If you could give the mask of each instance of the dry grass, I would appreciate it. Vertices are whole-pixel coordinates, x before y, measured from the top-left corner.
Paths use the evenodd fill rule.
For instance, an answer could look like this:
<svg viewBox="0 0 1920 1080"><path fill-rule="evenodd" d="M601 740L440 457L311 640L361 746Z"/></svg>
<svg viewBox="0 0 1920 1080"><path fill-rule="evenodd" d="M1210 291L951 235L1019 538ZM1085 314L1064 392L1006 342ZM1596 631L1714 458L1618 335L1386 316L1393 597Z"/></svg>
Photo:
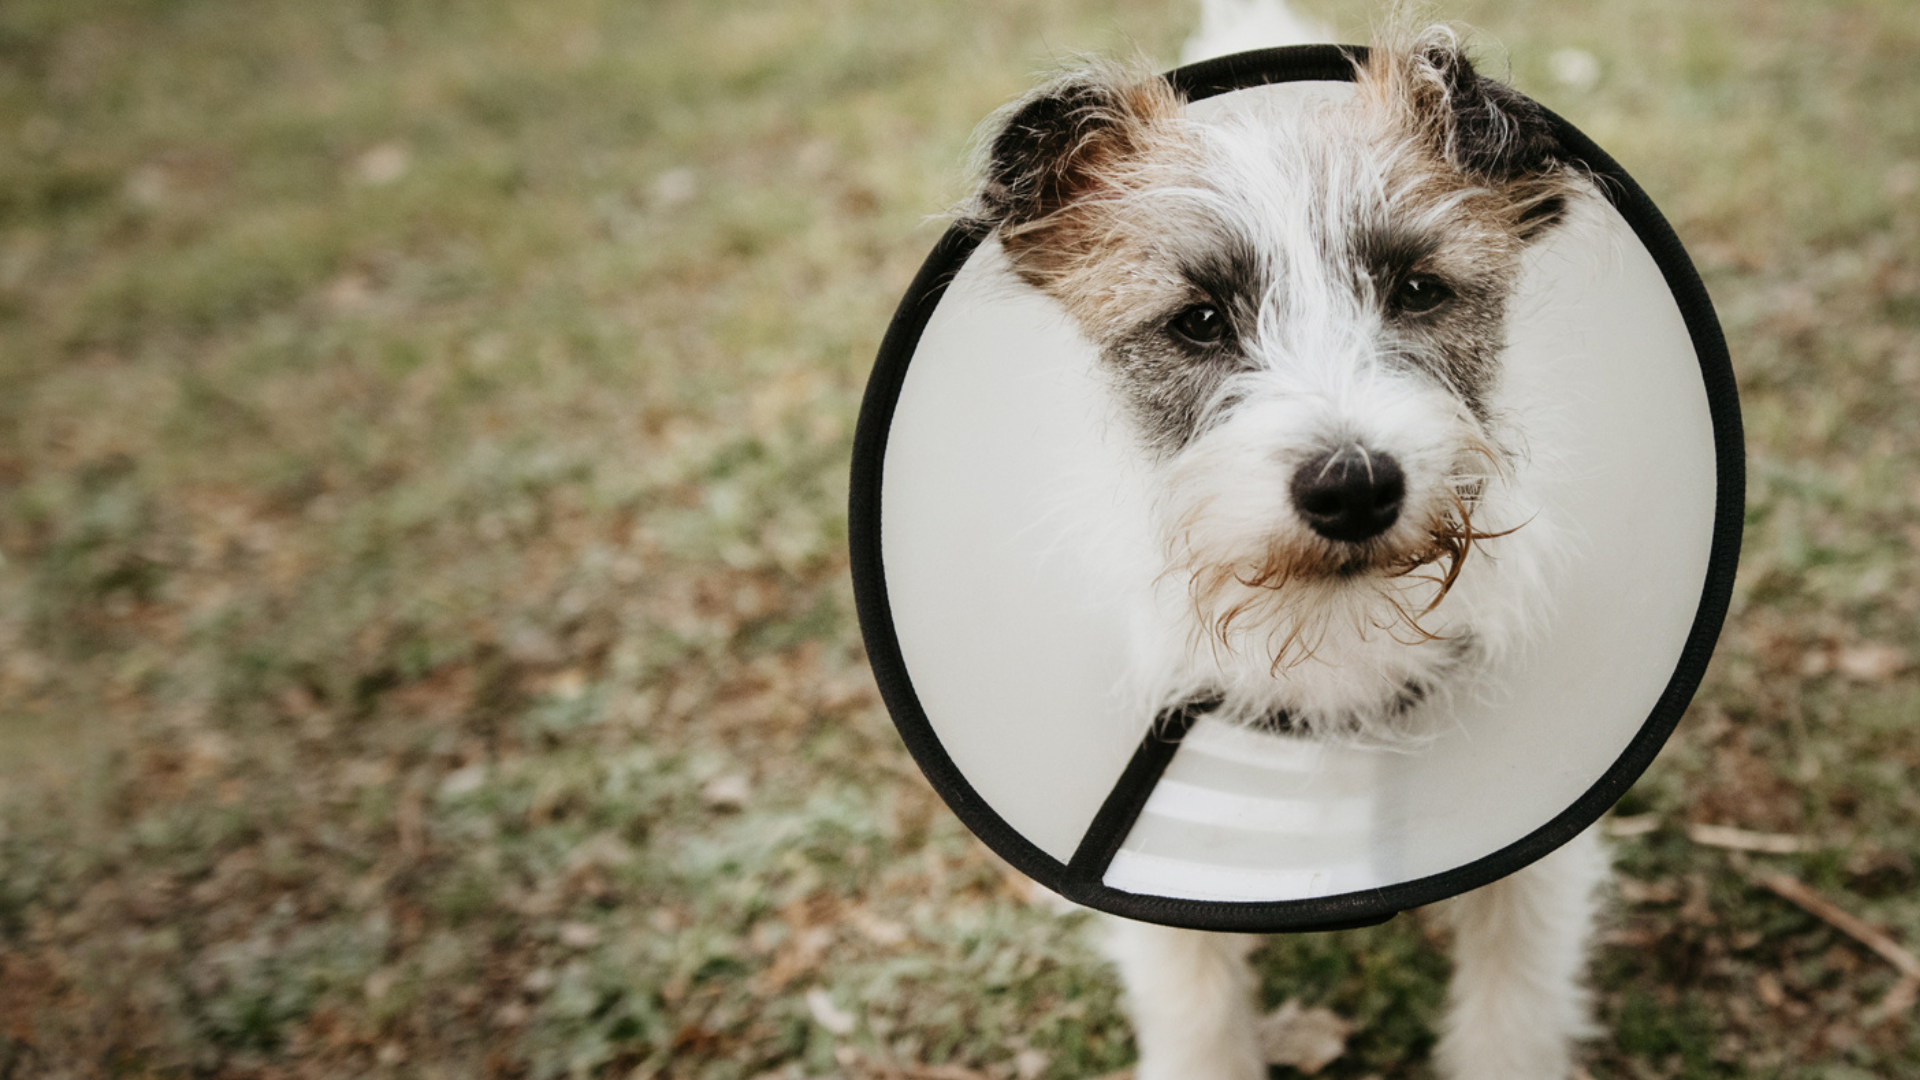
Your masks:
<svg viewBox="0 0 1920 1080"><path fill-rule="evenodd" d="M0 19L0 1076L514 1076L1099 1075L1131 1059L1109 976L1079 934L1036 905L936 805L894 739L866 677L844 578L844 466L860 384L892 304L937 231L972 124L1062 55L1085 48L1171 56L1190 15L1180 4L552 2L534 6L12 0ZM1624 874L1597 969L1607 1034L1589 1052L1596 1077L1868 1077L1920 1073L1912 1015L1876 1015L1898 972L1852 938L1755 882L1784 870L1899 941L1920 942L1920 562L1920 9L1896 0L1688 6L1470 3L1449 11L1502 39L1519 82L1607 145L1669 210L1723 309L1752 431L1748 553L1722 654L1682 734L1625 805L1644 830L1617 843ZM1420 1076L1444 969L1412 918L1367 931L1275 940L1263 954L1267 994L1331 1006L1363 1026L1323 1076ZM1730 853L1686 838L1701 822L1804 837L1798 854ZM1554 49L1597 59L1592 86L1555 80Z"/></svg>

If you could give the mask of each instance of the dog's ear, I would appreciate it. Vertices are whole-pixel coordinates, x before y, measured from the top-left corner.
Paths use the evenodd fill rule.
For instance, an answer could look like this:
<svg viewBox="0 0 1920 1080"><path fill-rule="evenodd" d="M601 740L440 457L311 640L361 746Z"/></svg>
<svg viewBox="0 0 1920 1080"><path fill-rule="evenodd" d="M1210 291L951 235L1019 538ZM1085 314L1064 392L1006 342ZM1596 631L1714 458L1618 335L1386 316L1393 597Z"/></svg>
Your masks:
<svg viewBox="0 0 1920 1080"><path fill-rule="evenodd" d="M1102 191L1123 189L1126 167L1146 153L1166 121L1180 114L1180 98L1167 82L1153 73L1117 67L1101 67L1069 74L1017 101L990 122L982 180L968 215L986 225L999 225L1007 232L1038 223Z"/></svg>
<svg viewBox="0 0 1920 1080"><path fill-rule="evenodd" d="M1432 73L1431 80L1444 89L1444 101L1434 103L1445 108L1444 122L1452 127L1447 149L1452 164L1471 175L1505 184L1554 169L1564 163L1566 155L1542 107L1504 84L1477 74L1469 58L1455 43L1429 43L1419 55L1419 62Z"/></svg>
<svg viewBox="0 0 1920 1080"><path fill-rule="evenodd" d="M1409 48L1378 48L1361 73L1362 82L1393 99L1415 129L1451 166L1472 179L1509 190L1517 201L1516 231L1526 240L1544 233L1564 216L1569 182L1578 169L1542 107L1501 82L1478 74L1452 30L1437 26L1423 33Z"/></svg>

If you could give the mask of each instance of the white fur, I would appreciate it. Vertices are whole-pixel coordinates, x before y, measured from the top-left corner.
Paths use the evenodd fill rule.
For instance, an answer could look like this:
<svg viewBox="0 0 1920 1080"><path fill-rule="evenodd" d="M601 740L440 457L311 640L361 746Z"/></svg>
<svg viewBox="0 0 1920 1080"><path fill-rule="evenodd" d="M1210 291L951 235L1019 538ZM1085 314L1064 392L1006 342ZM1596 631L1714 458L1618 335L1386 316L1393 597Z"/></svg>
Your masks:
<svg viewBox="0 0 1920 1080"><path fill-rule="evenodd" d="M1367 131L1329 132L1313 110L1233 115L1203 130L1219 183L1208 191L1156 189L1169 218L1193 208L1231 217L1268 251L1290 253L1288 288L1264 301L1254 348L1262 364L1230 388L1239 403L1168 460L1133 465L1120 510L1148 524L1148 535L1108 543L1116 589L1136 582L1134 717L1203 691L1224 692L1226 716L1251 721L1279 708L1307 721L1317 736L1409 744L1420 739L1419 713L1386 715L1371 706L1411 679L1432 680L1444 650L1410 647L1413 630L1392 612L1426 608L1436 587L1413 578L1358 588L1345 581L1306 582L1288 594L1286 609L1263 608L1272 589L1247 591L1254 612L1225 635L1212 633L1180 567L1240 565L1305 529L1289 508L1288 477L1316 448L1349 439L1393 454L1407 474L1407 505L1396 529L1415 530L1484 444L1515 451L1525 443L1505 418L1529 409L1510 400L1484 425L1430 380L1393 371L1373 356L1369 310L1301 253L1321 250L1320 234L1392 196ZM1567 1080L1573 1044L1590 1026L1581 980L1606 855L1591 831L1513 876L1448 902L1443 913L1453 934L1455 971L1435 1060L1446 1080ZM1108 948L1123 977L1140 1052L1136 1080L1258 1080L1266 1074L1256 1037L1249 939L1115 920ZM1528 500L1530 454L1512 453L1504 470L1486 468L1474 520L1481 532L1524 526L1472 553L1447 599L1416 628L1443 637L1470 630L1484 659L1522 648L1548 602L1546 585L1565 540ZM1257 46L1327 40L1325 29L1273 0L1203 0L1203 24L1183 54L1188 61ZM1275 661L1276 633L1287 636L1296 651ZM1348 203L1313 206L1303 192Z"/></svg>
<svg viewBox="0 0 1920 1080"><path fill-rule="evenodd" d="M1443 1075L1458 1080L1557 1080L1570 1074L1572 1039L1591 1033L1587 997L1581 983L1599 889L1609 869L1596 826L1535 864L1507 878L1450 901L1445 910L1453 930L1455 970L1437 1056Z"/></svg>
<svg viewBox="0 0 1920 1080"><path fill-rule="evenodd" d="M1572 1074L1572 1040L1590 1033L1587 996L1580 983L1600 885L1608 865L1595 829L1588 831L1542 860L1501 881L1448 901L1442 910L1453 933L1454 974L1435 1058L1445 1080L1564 1080ZM1107 949L1122 973L1140 1057L1135 1080L1259 1080L1266 1075L1259 1053L1251 994L1256 982L1246 961L1251 939L1170 928L1110 918Z"/></svg>
<svg viewBox="0 0 1920 1080"><path fill-rule="evenodd" d="M1122 973L1141 1057L1133 1080L1263 1080L1266 1071L1256 1033L1253 996L1257 986L1246 959L1256 940L1244 935L1209 934L1116 919L1107 949Z"/></svg>
<svg viewBox="0 0 1920 1080"><path fill-rule="evenodd" d="M1470 631L1481 659L1492 660L1518 647L1548 608L1543 582L1563 542L1527 493L1525 440L1503 420L1515 403L1485 425L1433 379L1390 366L1378 354L1381 314L1355 294L1339 269L1316 262L1327 233L1382 214L1402 200L1389 179L1392 141L1351 123L1352 113L1338 102L1277 110L1255 100L1192 130L1206 145L1212 187L1162 186L1129 197L1154 201L1154 221L1176 233L1182 221L1226 222L1288 268L1263 303L1249 350L1260 366L1222 388L1238 401L1169 461L1116 464L1130 476L1118 515L1111 504L1089 507L1091 521L1131 520L1151 525L1151 537L1108 545L1126 556L1109 560L1107 587L1117 593L1153 586L1136 597L1138 634L1128 715L1148 717L1199 692L1225 691L1224 718L1251 721L1283 710L1322 736L1404 745L1421 741L1420 714L1382 715L1376 707L1409 679L1448 689L1432 675L1452 657L1442 649L1406 647L1426 637L1461 638ZM1292 508L1288 482L1294 470L1316 453L1346 441L1391 454L1407 473L1407 504L1388 539L1413 547L1463 476L1484 480L1472 520L1481 534L1516 530L1475 550L1445 604L1412 623L1401 614L1426 612L1437 594L1435 569L1366 583L1303 580L1287 589L1231 587L1210 606L1194 603L1193 569L1255 564L1272 546L1311 545L1314 538ZM1225 635L1210 632L1213 615L1242 601L1252 610ZM1117 415L1109 429L1123 442L1126 423ZM1504 451L1500 468L1486 450Z"/></svg>

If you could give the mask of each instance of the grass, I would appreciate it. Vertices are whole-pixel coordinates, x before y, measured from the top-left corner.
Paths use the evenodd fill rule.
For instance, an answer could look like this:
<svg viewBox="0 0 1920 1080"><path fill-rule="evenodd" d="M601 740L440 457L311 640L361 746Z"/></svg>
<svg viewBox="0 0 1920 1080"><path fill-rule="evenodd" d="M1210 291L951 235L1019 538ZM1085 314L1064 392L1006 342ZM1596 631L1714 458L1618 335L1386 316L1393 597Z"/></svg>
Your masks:
<svg viewBox="0 0 1920 1080"><path fill-rule="evenodd" d="M1100 1075L1132 1060L1112 981L1083 932L1036 903L932 799L891 732L865 670L844 575L844 469L859 392L882 326L955 195L972 124L1060 58L1085 49L1172 56L1191 16L1182 4L558 1L535 5L110 0L14 0L0 17L0 1076L819 1076ZM1920 84L1920 10L1896 0L1688 5L1471 2L1445 12L1482 27L1518 82L1607 145L1668 210L1719 303L1743 385L1752 473L1746 558L1722 651L1683 731L1622 807L1662 826L1615 845L1623 876L1595 967L1605 1033L1586 1052L1596 1078L1920 1076L1912 1017L1872 1017L1894 974L1876 956L1752 882L1756 868L1787 870L1904 941L1920 941L1920 562ZM1364 1025L1324 1076L1420 1077L1446 969L1411 916L1367 931L1272 940L1260 955L1267 997L1324 1004ZM1682 826L1702 822L1806 836L1802 855L1735 855L1689 843ZM1602 77L1586 90L1554 81L1551 54L1572 46L1597 57Z"/></svg>

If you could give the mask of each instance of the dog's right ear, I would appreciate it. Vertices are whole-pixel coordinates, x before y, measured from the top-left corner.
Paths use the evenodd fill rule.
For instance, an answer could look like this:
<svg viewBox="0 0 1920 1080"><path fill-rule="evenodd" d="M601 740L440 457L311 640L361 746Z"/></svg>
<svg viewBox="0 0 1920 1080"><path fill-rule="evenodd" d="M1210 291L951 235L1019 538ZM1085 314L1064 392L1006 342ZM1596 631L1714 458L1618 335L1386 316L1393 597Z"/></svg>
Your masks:
<svg viewBox="0 0 1920 1080"><path fill-rule="evenodd" d="M1167 121L1179 115L1182 103L1176 91L1156 74L1117 67L1103 67L1072 73L1012 104L991 122L983 178L967 215L984 225L1001 227L1004 234L1035 225L1089 199L1125 190L1128 165L1141 159Z"/></svg>

